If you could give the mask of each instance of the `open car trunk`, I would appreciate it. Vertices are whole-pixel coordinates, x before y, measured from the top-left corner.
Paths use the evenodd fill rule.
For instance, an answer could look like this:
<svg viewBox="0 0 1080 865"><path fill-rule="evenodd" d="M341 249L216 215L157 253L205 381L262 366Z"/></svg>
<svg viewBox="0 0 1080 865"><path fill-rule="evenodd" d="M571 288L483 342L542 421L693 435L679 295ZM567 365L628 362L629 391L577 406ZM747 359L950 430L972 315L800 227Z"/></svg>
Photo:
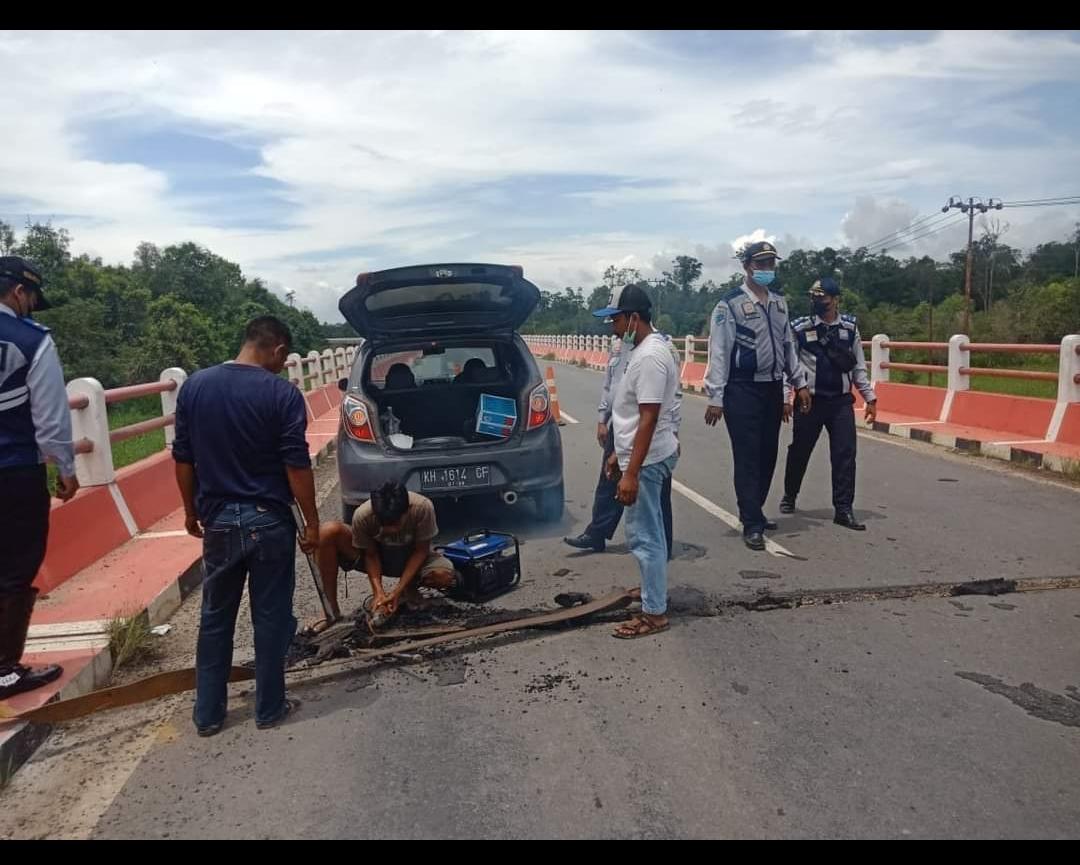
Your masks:
<svg viewBox="0 0 1080 865"><path fill-rule="evenodd" d="M519 398L528 382L529 371L512 342L508 340L458 342L451 345L430 343L420 348L387 350L373 355L364 372L363 390L378 406L378 435L384 443L404 449L438 449L497 444L518 436L526 424L525 407ZM481 398L485 395L512 400L517 417L507 436L495 436L478 431L477 416Z"/></svg>

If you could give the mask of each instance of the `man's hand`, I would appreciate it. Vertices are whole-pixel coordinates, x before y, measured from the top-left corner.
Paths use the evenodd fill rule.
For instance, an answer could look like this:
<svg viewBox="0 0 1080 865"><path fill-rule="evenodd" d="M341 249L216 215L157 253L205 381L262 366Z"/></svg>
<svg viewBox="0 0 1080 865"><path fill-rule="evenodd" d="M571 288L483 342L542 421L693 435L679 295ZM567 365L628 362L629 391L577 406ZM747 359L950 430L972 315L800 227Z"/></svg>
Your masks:
<svg viewBox="0 0 1080 865"><path fill-rule="evenodd" d="M596 432L597 442L602 449L606 447L606 445L608 434L608 428L606 423L598 422Z"/></svg>
<svg viewBox="0 0 1080 865"><path fill-rule="evenodd" d="M400 594L395 590L388 593L376 597L373 603L373 613L382 610L388 618L396 614L400 600Z"/></svg>
<svg viewBox="0 0 1080 865"><path fill-rule="evenodd" d="M619 502L625 506L633 506L637 500L639 489L639 479L637 475L629 472L624 472L619 481L616 496Z"/></svg>
<svg viewBox="0 0 1080 865"><path fill-rule="evenodd" d="M617 455L613 452L608 458L605 465L605 475L610 480L617 480L621 473L618 463Z"/></svg>
<svg viewBox="0 0 1080 865"><path fill-rule="evenodd" d="M793 407L791 403L785 402L783 405L782 421L786 423L790 422L793 412Z"/></svg>
<svg viewBox="0 0 1080 865"><path fill-rule="evenodd" d="M811 398L809 390L806 386L796 392L796 400L798 404L800 412L805 415L811 410Z"/></svg>
<svg viewBox="0 0 1080 865"><path fill-rule="evenodd" d="M79 483L76 476L61 476L58 477L56 495L61 501L67 501L74 497L79 488Z"/></svg>
<svg viewBox="0 0 1080 865"><path fill-rule="evenodd" d="M308 523L305 527L303 536L298 541L302 552L309 555L315 553L319 546L320 529L319 525Z"/></svg>
<svg viewBox="0 0 1080 865"><path fill-rule="evenodd" d="M705 422L707 426L714 426L723 418L723 408L715 406L708 406L705 415Z"/></svg>
<svg viewBox="0 0 1080 865"><path fill-rule="evenodd" d="M877 411L876 401L873 401L866 404L865 409L865 415L864 415L866 423L872 424L876 421Z"/></svg>
<svg viewBox="0 0 1080 865"><path fill-rule="evenodd" d="M203 530L199 522L198 517L194 514L187 514L185 517L185 528L188 534L196 538L203 538Z"/></svg>

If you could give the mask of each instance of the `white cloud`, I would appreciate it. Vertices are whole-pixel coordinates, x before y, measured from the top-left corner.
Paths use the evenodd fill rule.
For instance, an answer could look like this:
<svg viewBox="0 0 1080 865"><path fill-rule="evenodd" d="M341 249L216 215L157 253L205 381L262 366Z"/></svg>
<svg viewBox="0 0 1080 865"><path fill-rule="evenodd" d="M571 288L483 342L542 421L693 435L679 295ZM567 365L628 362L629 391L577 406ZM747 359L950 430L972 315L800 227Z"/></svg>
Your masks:
<svg viewBox="0 0 1080 865"><path fill-rule="evenodd" d="M792 51L750 61L728 49L719 33L715 53L683 57L673 36L660 47L656 35L613 31L235 32L52 32L4 39L0 60L19 71L0 92L0 109L33 134L8 136L0 161L0 198L71 227L77 248L125 262L142 239L162 244L192 239L205 245L335 320L337 286L348 287L358 270L444 256L522 263L545 289L595 281L608 264L626 262L654 275L677 253L699 254L709 274L726 279L729 240L753 225L781 246L873 241L937 207L950 193L1024 197L1073 192L1080 169L1075 127L1038 108L1025 88L1044 83L1073 84L1080 76L1080 43L1061 33L947 32L883 45L879 34L850 31L788 33ZM292 229L230 228L174 189L172 178L159 166L92 158L84 130L90 120L120 133L149 119L259 146L257 175L280 183ZM581 177L537 212L515 196L515 183ZM1014 213L1010 238L1060 230L1069 214ZM924 239L924 249L955 248L951 232ZM347 247L366 250L352 258L334 253Z"/></svg>

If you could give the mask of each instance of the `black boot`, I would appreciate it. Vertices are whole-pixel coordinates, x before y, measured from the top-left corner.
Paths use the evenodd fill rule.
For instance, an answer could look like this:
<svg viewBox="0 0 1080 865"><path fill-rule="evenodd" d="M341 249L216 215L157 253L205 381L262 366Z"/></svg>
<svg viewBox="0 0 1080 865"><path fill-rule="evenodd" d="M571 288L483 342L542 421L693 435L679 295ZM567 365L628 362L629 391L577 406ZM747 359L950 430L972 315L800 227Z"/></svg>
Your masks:
<svg viewBox="0 0 1080 865"><path fill-rule="evenodd" d="M19 663L24 649L37 590L32 588L20 592L0 595L0 701L40 687L56 680L62 673L62 668L56 664L38 668L30 668Z"/></svg>
<svg viewBox="0 0 1080 865"><path fill-rule="evenodd" d="M564 542L570 546L577 549L588 550L595 552L604 552L606 547L605 539L601 538L595 538L587 533L583 533L579 536L571 538L564 538Z"/></svg>
<svg viewBox="0 0 1080 865"><path fill-rule="evenodd" d="M851 510L837 510L834 516L834 523L842 526L846 528L858 531L864 531L867 527L858 521Z"/></svg>
<svg viewBox="0 0 1080 865"><path fill-rule="evenodd" d="M779 506L779 511L783 514L791 514L795 512L795 497L793 496L784 495L781 500Z"/></svg>

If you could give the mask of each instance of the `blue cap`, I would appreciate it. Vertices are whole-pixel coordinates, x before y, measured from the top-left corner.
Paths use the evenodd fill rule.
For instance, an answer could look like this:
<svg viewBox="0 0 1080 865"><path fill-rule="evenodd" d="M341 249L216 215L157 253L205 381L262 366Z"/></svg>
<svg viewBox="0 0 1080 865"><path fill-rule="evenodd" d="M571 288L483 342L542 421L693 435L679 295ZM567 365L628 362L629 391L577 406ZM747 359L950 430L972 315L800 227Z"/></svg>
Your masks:
<svg viewBox="0 0 1080 865"><path fill-rule="evenodd" d="M821 294L833 296L838 296L840 293L840 288L837 282L833 278L827 277L818 280L814 282L809 291L810 294Z"/></svg>

